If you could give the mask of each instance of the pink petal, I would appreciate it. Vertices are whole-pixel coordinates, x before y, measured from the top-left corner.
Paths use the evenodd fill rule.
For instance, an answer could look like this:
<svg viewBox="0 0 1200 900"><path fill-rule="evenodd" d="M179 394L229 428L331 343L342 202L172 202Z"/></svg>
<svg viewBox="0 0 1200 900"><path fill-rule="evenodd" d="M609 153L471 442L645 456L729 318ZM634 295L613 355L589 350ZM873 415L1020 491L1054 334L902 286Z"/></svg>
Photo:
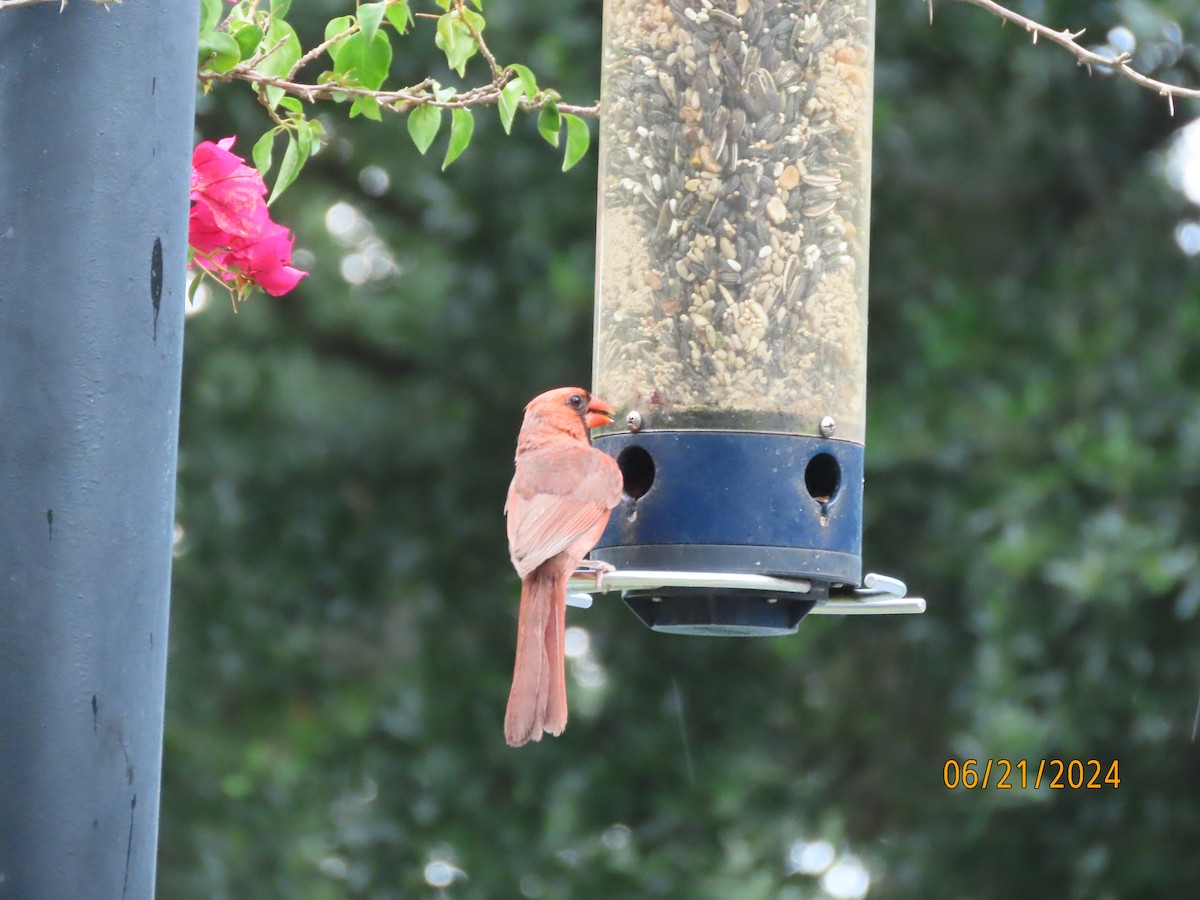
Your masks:
<svg viewBox="0 0 1200 900"><path fill-rule="evenodd" d="M268 293L273 296L281 296L292 290L302 278L307 277L308 273L289 266L280 266L273 269L263 271L252 276L254 281Z"/></svg>
<svg viewBox="0 0 1200 900"><path fill-rule="evenodd" d="M245 162L241 158L222 147L209 141L204 141L197 145L193 154L192 187L221 179L236 171ZM232 139L226 139L222 144Z"/></svg>
<svg viewBox="0 0 1200 900"><path fill-rule="evenodd" d="M202 142L194 150L191 183L191 200L199 202L206 202L211 209L220 227L232 233L253 231L255 225L268 216L264 201L267 190L260 173L253 168L244 164L244 160L227 149L233 145L235 138L224 138L216 144L208 141Z"/></svg>
<svg viewBox="0 0 1200 900"><path fill-rule="evenodd" d="M192 208L189 217L189 244L199 252L208 254L220 249L229 247L233 236L222 228L218 226L210 208L205 203L195 203Z"/></svg>

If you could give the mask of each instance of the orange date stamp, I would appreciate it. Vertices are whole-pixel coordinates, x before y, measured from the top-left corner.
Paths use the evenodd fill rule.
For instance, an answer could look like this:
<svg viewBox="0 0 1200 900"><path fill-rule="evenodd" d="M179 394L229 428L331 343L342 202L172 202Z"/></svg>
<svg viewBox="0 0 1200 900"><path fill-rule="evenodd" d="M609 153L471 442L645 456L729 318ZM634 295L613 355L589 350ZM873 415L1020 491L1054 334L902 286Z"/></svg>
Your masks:
<svg viewBox="0 0 1200 900"><path fill-rule="evenodd" d="M979 760L971 758L963 760L948 759L943 768L943 784L948 789L985 790L1038 789L1045 788L1059 790L1098 790L1106 788L1116 789L1120 786L1119 760L1073 759L1010 760L1002 758Z"/></svg>

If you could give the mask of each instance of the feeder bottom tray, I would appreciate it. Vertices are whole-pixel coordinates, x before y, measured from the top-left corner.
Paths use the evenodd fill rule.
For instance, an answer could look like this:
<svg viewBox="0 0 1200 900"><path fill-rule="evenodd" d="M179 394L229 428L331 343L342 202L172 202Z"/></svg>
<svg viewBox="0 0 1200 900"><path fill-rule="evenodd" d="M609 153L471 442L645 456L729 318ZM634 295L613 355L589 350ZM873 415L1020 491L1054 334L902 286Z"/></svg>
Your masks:
<svg viewBox="0 0 1200 900"><path fill-rule="evenodd" d="M601 570L578 574L570 580L568 602L581 608L591 607L592 595L620 591L626 604L650 629L667 633L706 636L771 636L795 633L805 615L919 614L925 612L925 600L918 597L906 597L907 586L897 579L872 573L865 576L861 587L843 586L830 587L827 583L741 573L677 572L642 570Z"/></svg>
<svg viewBox="0 0 1200 900"><path fill-rule="evenodd" d="M653 630L667 633L709 636L774 636L796 633L801 620L815 607L815 599L790 599L760 592L716 593L706 589L676 589L666 594L660 592L630 591L623 593L623 600L642 622Z"/></svg>

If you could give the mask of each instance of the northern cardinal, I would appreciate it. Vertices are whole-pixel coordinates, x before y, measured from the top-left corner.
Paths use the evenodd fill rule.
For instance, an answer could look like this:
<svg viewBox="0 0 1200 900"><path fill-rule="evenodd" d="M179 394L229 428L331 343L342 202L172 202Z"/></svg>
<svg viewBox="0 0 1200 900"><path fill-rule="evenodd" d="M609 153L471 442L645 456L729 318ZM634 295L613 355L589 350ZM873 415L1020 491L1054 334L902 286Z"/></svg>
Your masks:
<svg viewBox="0 0 1200 900"><path fill-rule="evenodd" d="M515 474L508 493L505 511L511 561L522 580L514 673L505 719L505 738L512 747L541 738L543 732L560 735L567 721L564 645L567 581L604 532L612 508L619 502L624 481L615 460L590 445L590 429L613 421L614 408L579 387L565 387L542 393L527 404L515 455Z"/></svg>

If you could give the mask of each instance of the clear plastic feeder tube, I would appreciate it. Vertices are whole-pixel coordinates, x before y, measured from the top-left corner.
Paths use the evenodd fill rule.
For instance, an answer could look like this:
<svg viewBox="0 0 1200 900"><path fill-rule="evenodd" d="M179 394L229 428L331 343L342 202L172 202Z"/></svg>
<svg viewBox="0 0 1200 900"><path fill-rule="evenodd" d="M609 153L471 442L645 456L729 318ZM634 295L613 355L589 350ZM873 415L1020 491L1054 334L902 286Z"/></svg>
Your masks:
<svg viewBox="0 0 1200 900"><path fill-rule="evenodd" d="M728 429L830 437L862 443L864 431L874 0L605 0L601 134L595 378L597 393L622 410L637 410L648 429Z"/></svg>

